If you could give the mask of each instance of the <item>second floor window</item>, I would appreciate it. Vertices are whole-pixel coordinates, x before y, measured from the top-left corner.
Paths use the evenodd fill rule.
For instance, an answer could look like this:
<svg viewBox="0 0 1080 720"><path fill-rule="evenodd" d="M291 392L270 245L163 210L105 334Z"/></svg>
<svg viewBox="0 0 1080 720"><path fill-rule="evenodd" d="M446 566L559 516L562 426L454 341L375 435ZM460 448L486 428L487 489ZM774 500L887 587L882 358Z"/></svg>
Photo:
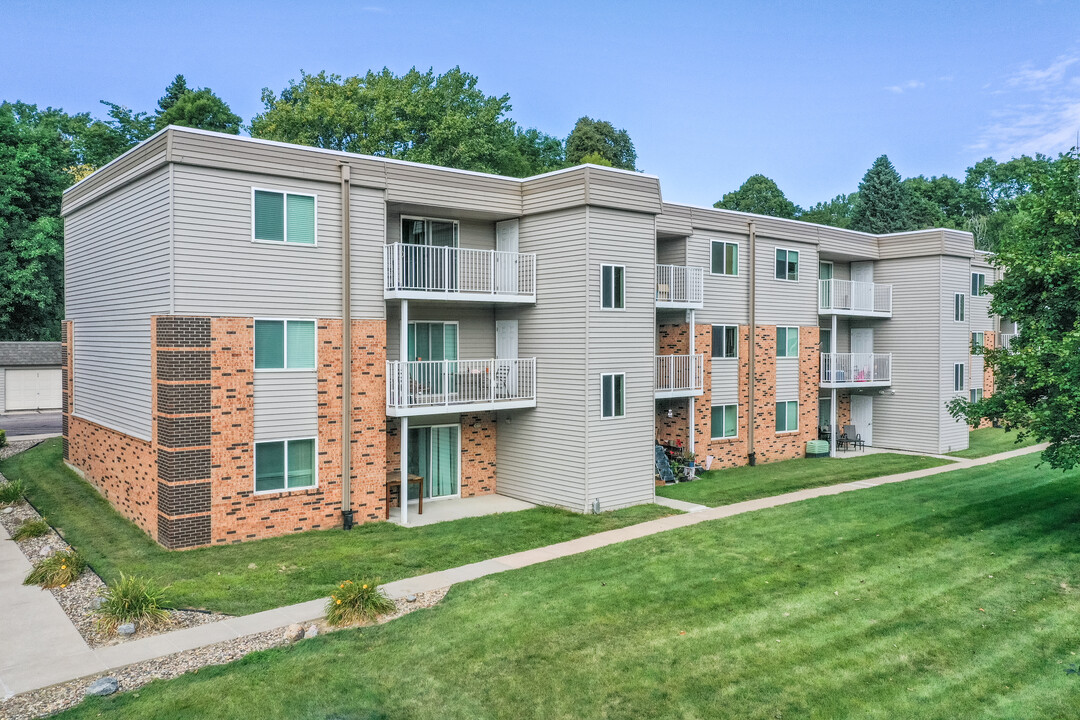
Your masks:
<svg viewBox="0 0 1080 720"><path fill-rule="evenodd" d="M738 331L738 326L712 325L712 357L717 358L738 358L738 353L737 341Z"/></svg>
<svg viewBox="0 0 1080 720"><path fill-rule="evenodd" d="M614 374L605 374L601 375L602 405L602 418L608 418L625 417L625 376L622 372Z"/></svg>
<svg viewBox="0 0 1080 720"><path fill-rule="evenodd" d="M623 309L625 305L625 267L616 265L601 265L601 308L606 309Z"/></svg>
<svg viewBox="0 0 1080 720"><path fill-rule="evenodd" d="M261 190L253 190L253 239L257 241L312 245L316 243L316 196Z"/></svg>
<svg viewBox="0 0 1080 720"><path fill-rule="evenodd" d="M965 322L965 295L962 293L956 293L954 296L954 322Z"/></svg>
<svg viewBox="0 0 1080 720"><path fill-rule="evenodd" d="M984 396L984 391L980 388L974 388L970 390L970 402L974 403L982 400Z"/></svg>
<svg viewBox="0 0 1080 720"><path fill-rule="evenodd" d="M965 388L965 379L966 365L963 363L954 363L954 392L962 392Z"/></svg>
<svg viewBox="0 0 1080 720"><path fill-rule="evenodd" d="M776 331L777 335L776 349L778 358L797 358L799 354L799 327L777 327Z"/></svg>
<svg viewBox="0 0 1080 720"><path fill-rule="evenodd" d="M711 246L711 273L715 275L738 275L738 247L737 243L718 241L712 241Z"/></svg>
<svg viewBox="0 0 1080 720"><path fill-rule="evenodd" d="M985 332L973 332L971 335L972 351L975 352L985 344Z"/></svg>
<svg viewBox="0 0 1080 720"><path fill-rule="evenodd" d="M984 273L971 273L971 296L980 296L985 294L986 277Z"/></svg>
<svg viewBox="0 0 1080 720"><path fill-rule="evenodd" d="M775 256L775 275L776 279L792 281L798 281L799 265L799 252L797 251L777 248Z"/></svg>
<svg viewBox="0 0 1080 720"><path fill-rule="evenodd" d="M315 322L311 320L254 320L254 349L255 369L282 370L315 370Z"/></svg>

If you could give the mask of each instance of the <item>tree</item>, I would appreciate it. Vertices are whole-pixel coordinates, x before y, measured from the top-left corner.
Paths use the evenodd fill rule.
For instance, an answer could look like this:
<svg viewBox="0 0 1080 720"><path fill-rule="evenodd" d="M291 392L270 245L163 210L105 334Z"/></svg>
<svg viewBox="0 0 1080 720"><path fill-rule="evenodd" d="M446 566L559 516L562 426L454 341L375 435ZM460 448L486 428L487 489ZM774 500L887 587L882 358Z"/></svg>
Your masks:
<svg viewBox="0 0 1080 720"><path fill-rule="evenodd" d="M749 177L737 190L725 194L720 201L715 202L713 207L790 219L798 216L800 209L788 199L773 180L761 174L756 174Z"/></svg>
<svg viewBox="0 0 1080 720"><path fill-rule="evenodd" d="M1043 164L1047 171L1030 174L1030 190L1016 199L1016 213L1001 236L998 251L992 262L1005 269L1002 278L992 286L991 312L1019 323L1019 334L1011 341L1010 349L986 350L986 363L995 374L995 394L973 403L961 398L948 403L951 414L973 424L983 417L1004 423L1006 429L1016 429L1021 438L1029 435L1051 444L1042 456L1053 468L1070 469L1080 462L1080 362L1080 273L1080 157L1075 149Z"/></svg>
<svg viewBox="0 0 1080 720"><path fill-rule="evenodd" d="M488 96L477 88L477 78L456 67L437 77L432 70L422 73L414 68L399 77L388 69L346 78L322 72L315 75L301 73L300 82L291 82L279 95L266 88L263 92L264 111L252 119L251 134L256 137L485 172L522 176L545 171L557 162L561 165L561 145L557 139L532 129L522 130L509 116L509 96Z"/></svg>
<svg viewBox="0 0 1080 720"><path fill-rule="evenodd" d="M613 167L612 162L599 153L594 152L584 155L580 160L580 164L590 164L608 167Z"/></svg>
<svg viewBox="0 0 1080 720"><path fill-rule="evenodd" d="M911 229L909 217L909 201L899 175L885 154L876 159L871 167L864 176L859 186L858 195L852 209L851 229L877 234L899 232Z"/></svg>
<svg viewBox="0 0 1080 720"><path fill-rule="evenodd" d="M968 223L968 228L980 230L984 250L995 250L1002 236L1017 211L1017 201L1030 191L1034 178L1047 173L1053 160L1045 155L1038 154L1034 157L1024 156L1000 163L991 158L986 158L967 169L964 186L971 198L970 219L980 216L984 219L976 224Z"/></svg>
<svg viewBox="0 0 1080 720"><path fill-rule="evenodd" d="M849 228L851 225L853 205L857 197L857 193L838 195L829 201L819 202L799 214L798 219L803 221L842 228Z"/></svg>
<svg viewBox="0 0 1080 720"><path fill-rule="evenodd" d="M231 111L228 105L208 88L202 88L198 90L185 92L165 110L159 113L155 118L155 128L160 129L170 125L189 127L238 135L241 129L242 119Z"/></svg>
<svg viewBox="0 0 1080 720"><path fill-rule="evenodd" d="M579 119L566 141L566 160L569 165L582 164L584 156L595 154L606 159L612 167L636 171L636 150L626 130L622 129L616 130L610 122L590 118L586 116Z"/></svg>
<svg viewBox="0 0 1080 720"><path fill-rule="evenodd" d="M178 74L174 79L166 88L165 95L158 102L158 115L166 113L176 104L179 99L190 91L187 85L184 75Z"/></svg>

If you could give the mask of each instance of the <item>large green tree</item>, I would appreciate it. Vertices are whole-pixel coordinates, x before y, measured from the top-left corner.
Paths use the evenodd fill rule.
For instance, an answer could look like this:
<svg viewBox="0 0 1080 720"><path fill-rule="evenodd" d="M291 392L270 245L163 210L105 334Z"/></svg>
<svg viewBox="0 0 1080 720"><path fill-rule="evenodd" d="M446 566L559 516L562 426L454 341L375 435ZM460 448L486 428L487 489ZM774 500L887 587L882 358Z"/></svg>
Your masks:
<svg viewBox="0 0 1080 720"><path fill-rule="evenodd" d="M850 194L840 194L828 201L820 202L800 212L798 219L803 221L842 228L847 228L851 226L853 206L858 193Z"/></svg>
<svg viewBox="0 0 1080 720"><path fill-rule="evenodd" d="M1005 270L1001 279L992 286L991 312L1019 323L1019 334L1012 341L1009 349L986 350L986 362L995 374L994 394L974 404L962 398L950 402L950 412L972 424L985 417L1018 430L1021 437L1028 435L1051 444L1042 456L1052 467L1066 469L1080 464L1080 338L1080 160L1075 149L1053 161L1043 161L1044 172L1031 173L1029 191L1016 197L1016 212L1002 234L994 262Z"/></svg>
<svg viewBox="0 0 1080 720"><path fill-rule="evenodd" d="M636 170L637 153L629 135L625 129L616 129L609 121L597 120L584 116L578 120L566 141L566 160L569 165L577 165L585 162L586 156L599 155L608 161L612 167L630 170Z"/></svg>
<svg viewBox="0 0 1080 720"><path fill-rule="evenodd" d="M861 181L852 211L851 229L877 234L899 232L911 229L908 196L898 173L885 154L876 159Z"/></svg>
<svg viewBox="0 0 1080 720"><path fill-rule="evenodd" d="M713 207L790 219L799 216L800 208L788 199L773 180L761 174L751 175L737 190L725 194L721 199L715 203Z"/></svg>
<svg viewBox="0 0 1080 720"><path fill-rule="evenodd" d="M477 78L456 67L442 75L412 69L399 77L388 69L345 78L323 72L314 75L303 73L299 82L291 82L279 95L268 89L263 90L264 111L251 120L251 134L256 137L458 168L517 176L536 174L562 165L561 142L536 130L521 129L507 114L511 109L508 95L490 97L477 88Z"/></svg>
<svg viewBox="0 0 1080 720"><path fill-rule="evenodd" d="M243 120L231 110L227 103L212 92L211 88L189 89L184 75L177 75L166 89L166 94L159 100L157 113L154 117L154 127L156 131L169 125L182 126L233 134L239 134Z"/></svg>

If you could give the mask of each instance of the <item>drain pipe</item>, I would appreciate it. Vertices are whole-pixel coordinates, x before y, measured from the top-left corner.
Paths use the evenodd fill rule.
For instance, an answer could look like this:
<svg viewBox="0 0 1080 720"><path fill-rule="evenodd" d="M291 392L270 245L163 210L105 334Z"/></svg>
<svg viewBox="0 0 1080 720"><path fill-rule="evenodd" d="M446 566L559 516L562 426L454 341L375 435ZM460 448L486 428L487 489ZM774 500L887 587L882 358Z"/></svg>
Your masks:
<svg viewBox="0 0 1080 720"><path fill-rule="evenodd" d="M697 365L695 361L695 348L696 322L695 311L692 307L688 312L689 316L689 363L691 370L691 379L696 382L697 378L694 377L697 371ZM688 451L692 457L695 453L695 409L696 407L695 398L692 394L688 399L689 407L689 415L688 419L689 425Z"/></svg>
<svg viewBox="0 0 1080 720"><path fill-rule="evenodd" d="M341 180L341 208L342 322L342 401L341 420L342 434L341 441L342 493L341 498L342 506L343 526L344 530L351 530L354 523L354 512L351 507L351 485L352 473L351 450L351 413L352 403L351 380L352 351L351 334L351 220L350 216L351 180L351 169L347 163L342 162L340 166Z"/></svg>
<svg viewBox="0 0 1080 720"><path fill-rule="evenodd" d="M838 397L837 390L834 386L831 390L830 405L830 447L829 449L830 457L836 457L837 423L837 405ZM835 383L835 375L834 375L836 364L835 360L836 356L837 334L837 317L834 310L831 321L830 344L829 352L830 354L830 377ZM830 293L831 291L831 280L830 282Z"/></svg>
<svg viewBox="0 0 1080 720"><path fill-rule="evenodd" d="M409 418L405 414L399 418L400 491L399 489L400 521L403 526L408 524L408 432ZM409 319L409 303L408 299L401 299L400 304L399 331L399 339L398 388L406 387L408 375L408 345L407 334ZM387 492L387 504L390 496Z"/></svg>
<svg viewBox="0 0 1080 720"><path fill-rule="evenodd" d="M748 307L749 311L748 374L748 463L750 467L756 466L755 435L755 367L756 321L756 230L754 221L748 221L749 277L749 300Z"/></svg>

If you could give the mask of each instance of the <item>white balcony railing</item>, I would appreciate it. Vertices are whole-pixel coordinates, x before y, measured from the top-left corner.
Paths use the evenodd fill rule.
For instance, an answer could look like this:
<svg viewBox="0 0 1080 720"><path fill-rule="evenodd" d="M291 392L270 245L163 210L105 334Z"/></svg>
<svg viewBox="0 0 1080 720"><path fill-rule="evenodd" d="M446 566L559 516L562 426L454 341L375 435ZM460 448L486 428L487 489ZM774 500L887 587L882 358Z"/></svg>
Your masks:
<svg viewBox="0 0 1080 720"><path fill-rule="evenodd" d="M656 397L684 397L703 394L704 354L693 355L659 355L655 357L654 371L655 393Z"/></svg>
<svg viewBox="0 0 1080 720"><path fill-rule="evenodd" d="M686 308L692 307L697 308L703 307L703 268L673 265L656 265L656 303L657 307Z"/></svg>
<svg viewBox="0 0 1080 720"><path fill-rule="evenodd" d="M384 278L385 296L390 297L525 302L535 302L535 254L394 243L384 246Z"/></svg>
<svg viewBox="0 0 1080 720"><path fill-rule="evenodd" d="M854 315L891 316L892 306L892 286L880 284L836 279L819 280L819 312Z"/></svg>
<svg viewBox="0 0 1080 720"><path fill-rule="evenodd" d="M1016 333L998 333L997 346L999 348L1003 348L1008 351L1011 350L1011 342L1016 337Z"/></svg>
<svg viewBox="0 0 1080 720"><path fill-rule="evenodd" d="M869 353L822 353L820 369L821 384L827 386L856 387L862 385L891 385L891 354Z"/></svg>
<svg viewBox="0 0 1080 720"><path fill-rule="evenodd" d="M464 410L485 410L535 406L536 370L535 358L508 359L387 362L387 399L388 415L406 415L430 413L433 409L452 408Z"/></svg>

